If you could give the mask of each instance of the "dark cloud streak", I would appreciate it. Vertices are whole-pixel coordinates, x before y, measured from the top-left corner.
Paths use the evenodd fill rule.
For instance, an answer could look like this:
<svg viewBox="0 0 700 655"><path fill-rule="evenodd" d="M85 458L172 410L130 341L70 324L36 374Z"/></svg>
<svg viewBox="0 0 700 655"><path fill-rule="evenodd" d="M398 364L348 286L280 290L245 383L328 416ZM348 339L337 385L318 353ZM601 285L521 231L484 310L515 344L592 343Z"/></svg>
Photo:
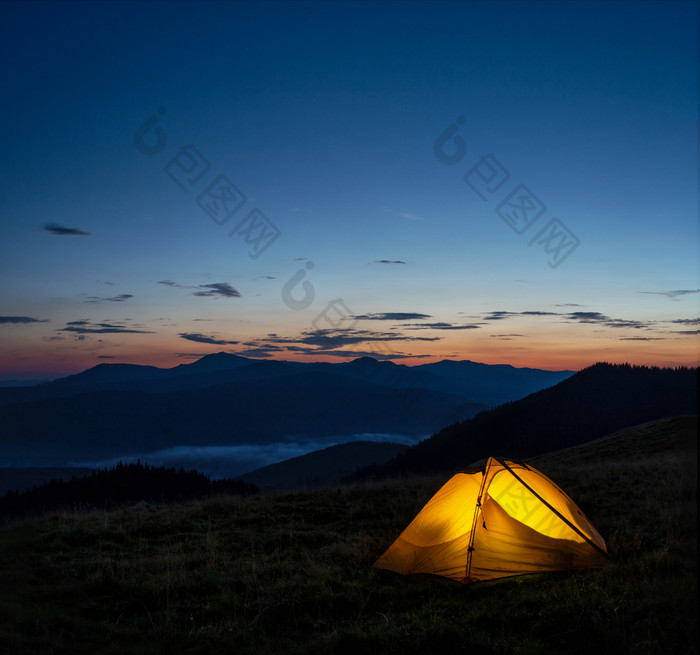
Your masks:
<svg viewBox="0 0 700 655"><path fill-rule="evenodd" d="M565 319L587 324L599 324L607 327L618 328L646 329L652 326L652 322L646 322L640 321L611 318L599 312L573 312L565 315Z"/></svg>
<svg viewBox="0 0 700 655"><path fill-rule="evenodd" d="M91 233L83 231L79 229L66 227L55 223L51 223L44 225L42 229L56 236L91 236Z"/></svg>
<svg viewBox="0 0 700 655"><path fill-rule="evenodd" d="M104 322L100 323L92 323L87 320L83 319L81 320L71 321L66 323L66 327L58 329L58 332L69 332L80 335L89 334L154 334L150 330L136 329L136 326L132 327Z"/></svg>
<svg viewBox="0 0 700 655"><path fill-rule="evenodd" d="M110 297L101 297L91 296L84 302L86 303L95 304L103 302L123 302L129 299L134 297L133 294L121 294L116 296Z"/></svg>
<svg viewBox="0 0 700 655"><path fill-rule="evenodd" d="M207 284L202 284L194 286L180 284L172 280L162 280L157 283L173 288L192 289L200 289L191 294L200 297L215 297L217 296L231 298L236 298L241 297L240 293L228 283L222 282Z"/></svg>
<svg viewBox="0 0 700 655"><path fill-rule="evenodd" d="M494 311L483 316L484 320L495 321L520 316L559 316L568 321L572 321L584 324L594 324L614 328L646 329L651 327L655 322L649 321L628 320L616 318L612 318L600 312L587 312L581 311L565 313L538 311L524 311L520 312L500 311Z"/></svg>
<svg viewBox="0 0 700 655"><path fill-rule="evenodd" d="M211 297L218 296L232 298L236 298L241 297L241 294L229 284L221 282L222 283L217 283L202 285L198 285L202 288L208 289L208 291L199 291L194 293L193 295L203 297Z"/></svg>
<svg viewBox="0 0 700 655"><path fill-rule="evenodd" d="M0 324L21 324L42 323L49 322L48 319L39 319L31 317L25 316L0 316Z"/></svg>
<svg viewBox="0 0 700 655"><path fill-rule="evenodd" d="M661 295L666 297L672 300L677 300L681 297L686 295L699 293L700 292L699 288L694 290L674 290L658 292L644 291L638 292L642 294L653 295Z"/></svg>
<svg viewBox="0 0 700 655"><path fill-rule="evenodd" d="M239 343L239 341L218 339L212 336L207 336L200 333L179 333L178 336L184 339L195 342L208 344L223 345L235 345Z"/></svg>
<svg viewBox="0 0 700 655"><path fill-rule="evenodd" d="M357 320L383 320L394 321L417 320L432 318L432 316L426 314L410 312L383 312L379 313L371 313L352 317Z"/></svg>
<svg viewBox="0 0 700 655"><path fill-rule="evenodd" d="M439 330L460 330L477 329L481 327L479 324L456 325L445 322L436 322L434 323L416 323L402 324L401 327L410 330L424 330L428 329Z"/></svg>

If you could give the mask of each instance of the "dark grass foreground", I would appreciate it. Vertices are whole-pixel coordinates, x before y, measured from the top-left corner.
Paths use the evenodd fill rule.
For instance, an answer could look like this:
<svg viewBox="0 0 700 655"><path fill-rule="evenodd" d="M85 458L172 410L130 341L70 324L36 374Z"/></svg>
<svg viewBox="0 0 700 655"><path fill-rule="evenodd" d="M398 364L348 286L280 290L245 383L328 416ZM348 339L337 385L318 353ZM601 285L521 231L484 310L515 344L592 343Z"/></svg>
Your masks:
<svg viewBox="0 0 700 655"><path fill-rule="evenodd" d="M373 569L371 565L446 479L420 479L364 484L314 492L244 498L224 497L186 504L85 514L66 514L12 523L0 531L0 652L5 653L387 653L695 653L697 633L697 483L695 418L683 418L635 428L611 438L539 458L532 462L564 488L604 535L615 564L606 569L515 578L469 587L405 577Z"/></svg>

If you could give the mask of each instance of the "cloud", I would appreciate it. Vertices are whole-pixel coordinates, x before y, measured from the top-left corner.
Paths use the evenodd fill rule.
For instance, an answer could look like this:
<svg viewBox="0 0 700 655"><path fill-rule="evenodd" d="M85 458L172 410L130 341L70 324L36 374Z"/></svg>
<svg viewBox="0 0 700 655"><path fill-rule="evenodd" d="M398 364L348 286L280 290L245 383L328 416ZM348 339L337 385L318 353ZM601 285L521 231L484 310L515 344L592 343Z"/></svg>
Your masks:
<svg viewBox="0 0 700 655"><path fill-rule="evenodd" d="M581 311L564 313L541 311L524 311L520 312L500 311L492 311L483 316L483 320L494 321L520 316L560 316L569 321L573 321L585 324L594 324L614 328L648 329L654 325L654 321L643 321L627 319L612 318L600 312L587 312Z"/></svg>
<svg viewBox="0 0 700 655"><path fill-rule="evenodd" d="M193 289L197 289L201 286L191 285L184 285L171 280L162 280L157 282L157 284L168 286L172 288Z"/></svg>
<svg viewBox="0 0 700 655"><path fill-rule="evenodd" d="M603 325L607 327L621 328L645 329L652 326L652 322L611 318L599 312L573 312L566 315L566 319L586 324L596 324Z"/></svg>
<svg viewBox="0 0 700 655"><path fill-rule="evenodd" d="M361 357L371 357L378 360L387 360L411 358L423 358L431 356L424 354L416 355L408 353L398 352L393 350L381 351L372 348L370 343L368 349L341 349L329 348L329 349L300 346L288 346L287 350L316 357L321 356L328 356L339 357L347 359L355 359Z"/></svg>
<svg viewBox="0 0 700 655"><path fill-rule="evenodd" d="M39 319L31 317L25 316L0 316L0 324L21 324L42 323L49 322L48 319Z"/></svg>
<svg viewBox="0 0 700 655"><path fill-rule="evenodd" d="M234 298L241 297L241 295L237 290L227 283L212 283L214 284L199 285L200 288L208 289L208 291L199 291L194 293L195 296L210 297L217 296Z"/></svg>
<svg viewBox="0 0 700 655"><path fill-rule="evenodd" d="M424 354L418 355L394 351L387 342L438 341L442 337L413 337L394 332L380 332L347 328L347 329L312 330L303 332L298 337L283 337L270 332L266 337L243 343L249 348L235 352L238 356L263 357L272 356L270 352L277 353L284 351L315 356L331 356L352 359L360 357L371 357L384 360L431 357Z"/></svg>
<svg viewBox="0 0 700 655"><path fill-rule="evenodd" d="M374 260L374 263L387 264L406 264L406 262L401 260L389 260L384 259L380 260Z"/></svg>
<svg viewBox="0 0 700 655"><path fill-rule="evenodd" d="M426 329L443 330L459 330L476 329L481 326L477 324L456 325L445 322L437 322L433 323L413 323L403 324L400 326L410 330L422 330Z"/></svg>
<svg viewBox="0 0 700 655"><path fill-rule="evenodd" d="M174 281L165 279L157 282L160 284L174 288L193 289L201 289L196 291L192 294L200 297L213 297L217 296L233 298L241 297L241 294L234 288L230 284L222 282L210 284L202 284L194 286L181 284Z"/></svg>
<svg viewBox="0 0 700 655"><path fill-rule="evenodd" d="M260 348L250 348L239 351L234 351L236 355L244 357L261 358L268 358L273 356L272 350L282 350L275 348L266 348L262 347Z"/></svg>
<svg viewBox="0 0 700 655"><path fill-rule="evenodd" d="M638 292L642 294L653 295L662 295L674 301L679 299L679 297L687 295L692 294L700 293L700 289L693 290L674 290L658 292L644 291Z"/></svg>
<svg viewBox="0 0 700 655"><path fill-rule="evenodd" d="M386 353L373 350L332 350L295 348L294 350L316 356L329 356L340 357L348 359L354 359L362 357L370 357L377 360L387 360L415 358L419 359L428 357L431 355L424 354L416 355L408 353L401 353L394 351Z"/></svg>
<svg viewBox="0 0 700 655"><path fill-rule="evenodd" d="M85 319L67 322L65 327L58 330L60 332L69 332L80 335L89 334L152 334L153 332L141 329L136 329L137 326L129 327L106 322L100 323L92 323Z"/></svg>
<svg viewBox="0 0 700 655"><path fill-rule="evenodd" d="M490 312L483 317L485 321L486 320L493 321L498 320L502 320L512 316L517 316L518 314L517 312L499 311Z"/></svg>
<svg viewBox="0 0 700 655"><path fill-rule="evenodd" d="M691 318L687 319L676 319L671 321L671 323L687 325L696 325L700 322L700 318Z"/></svg>
<svg viewBox="0 0 700 655"><path fill-rule="evenodd" d="M212 336L208 336L198 333L179 333L178 336L184 339L200 343L220 345L234 345L239 343L239 341L218 339Z"/></svg>
<svg viewBox="0 0 700 655"><path fill-rule="evenodd" d="M325 354L332 351L361 343L407 341L439 341L442 337L420 337L406 336L392 332L377 332L366 330L340 329L319 329L315 330L302 332L300 337L269 337L258 340L262 347L268 343L284 345L287 350L300 350L317 354ZM312 351L303 346L311 346L315 347Z"/></svg>
<svg viewBox="0 0 700 655"><path fill-rule="evenodd" d="M483 318L490 321L501 320L515 316L558 316L562 314L556 312L534 311L513 312L507 311L493 311L486 314Z"/></svg>
<svg viewBox="0 0 700 655"><path fill-rule="evenodd" d="M302 340L303 343L320 346L326 348L336 348L352 344L368 342L409 341L436 341L441 339L438 337L410 337L389 333L374 333L369 331L359 330L354 330L349 333L345 333L338 330L317 330L307 334Z"/></svg>
<svg viewBox="0 0 700 655"><path fill-rule="evenodd" d="M409 212L402 212L392 208L383 208L382 211L389 214L396 215L406 219L412 220L421 221L425 220L425 218L416 214Z"/></svg>
<svg viewBox="0 0 700 655"><path fill-rule="evenodd" d="M281 351L285 349L282 347L270 344L265 344L264 349L267 350L272 350ZM248 341L250 342L245 342L241 345L247 346L253 348L260 348L262 345L255 341ZM271 334L273 335L268 335L268 337L275 337L278 335Z"/></svg>
<svg viewBox="0 0 700 655"><path fill-rule="evenodd" d="M131 294L119 294L121 295L110 297L101 297L91 296L84 302L93 304L97 303L106 302L123 302L129 299L135 297Z"/></svg>
<svg viewBox="0 0 700 655"><path fill-rule="evenodd" d="M45 225L42 229L54 235L59 236L90 236L91 234L76 228L70 228L54 223L50 223Z"/></svg>
<svg viewBox="0 0 700 655"><path fill-rule="evenodd" d="M606 322L610 320L609 317L599 312L572 312L567 315L568 320L577 320L583 323L591 323Z"/></svg>
<svg viewBox="0 0 700 655"><path fill-rule="evenodd" d="M639 341L645 341L664 340L664 338L658 337L620 337L619 341L620 340Z"/></svg>
<svg viewBox="0 0 700 655"><path fill-rule="evenodd" d="M398 312L384 312L382 313L372 313L354 316L354 319L359 320L384 320L393 321L416 320L431 318L433 317L430 315L420 313Z"/></svg>
<svg viewBox="0 0 700 655"><path fill-rule="evenodd" d="M115 356L111 355L98 355L97 358L102 359L112 359L116 358Z"/></svg>
<svg viewBox="0 0 700 655"><path fill-rule="evenodd" d="M168 286L172 288L191 289L199 289L202 285L196 286L198 285L187 285L181 284L172 280L162 280L157 282L157 284Z"/></svg>

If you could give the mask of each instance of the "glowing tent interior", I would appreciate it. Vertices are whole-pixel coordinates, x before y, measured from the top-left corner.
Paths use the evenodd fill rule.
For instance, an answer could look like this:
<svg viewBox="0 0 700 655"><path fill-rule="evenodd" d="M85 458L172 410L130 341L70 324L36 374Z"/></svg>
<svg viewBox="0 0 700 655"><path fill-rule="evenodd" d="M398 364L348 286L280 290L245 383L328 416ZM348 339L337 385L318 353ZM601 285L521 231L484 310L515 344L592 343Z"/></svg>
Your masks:
<svg viewBox="0 0 700 655"><path fill-rule="evenodd" d="M434 574L467 583L529 573L605 566L611 562L604 540L587 517L561 489L544 475L525 463L489 458L482 469L465 471L454 475L430 500L383 555L373 565L403 574Z"/></svg>

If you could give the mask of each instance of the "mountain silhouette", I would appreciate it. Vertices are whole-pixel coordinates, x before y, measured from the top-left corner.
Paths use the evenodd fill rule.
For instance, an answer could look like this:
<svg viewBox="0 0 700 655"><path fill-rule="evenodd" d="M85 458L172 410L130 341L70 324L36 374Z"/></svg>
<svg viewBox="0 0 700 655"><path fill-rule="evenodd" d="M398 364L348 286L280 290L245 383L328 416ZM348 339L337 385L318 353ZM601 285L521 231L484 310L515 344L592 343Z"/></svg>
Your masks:
<svg viewBox="0 0 700 655"><path fill-rule="evenodd" d="M552 450L569 447L616 431L629 426L684 414L696 414L698 407L698 369L681 368L675 369L598 363L549 388L478 414L470 419L454 423L406 451L384 465L365 470L362 475L380 476L400 474L455 471L490 455L521 459Z"/></svg>
<svg viewBox="0 0 700 655"><path fill-rule="evenodd" d="M182 446L203 446L268 443L297 437L327 437L367 432L412 435L416 437L428 434L448 422L477 413L484 405L467 402L463 397L422 389L395 389L349 378L311 371L270 379L253 379L186 391L154 392L109 390L10 404L0 408L0 424L4 425L0 441L5 466L65 465L69 463Z"/></svg>
<svg viewBox="0 0 700 655"><path fill-rule="evenodd" d="M365 357L337 364L321 362L307 363L252 359L221 352L168 369L130 364L100 364L80 373L31 388L0 389L0 445L3 450L2 466L63 466L178 447L223 446L270 443L300 438L313 440L363 433L397 434L418 438L456 421L466 419L504 399L510 400L553 384L571 375L568 371L556 372L450 361L412 367Z"/></svg>
<svg viewBox="0 0 700 655"><path fill-rule="evenodd" d="M467 361L445 360L430 364L410 366L364 357L341 363L314 362L310 363L254 359L221 352L205 356L195 362L179 365L169 369L133 364L102 363L82 372L32 387L0 388L0 406L20 402L109 390L163 392L203 389L231 382L238 382L256 379L272 379L304 372L320 372L354 379L392 388L419 388L463 396L469 402L490 406L517 399L540 389L551 386L572 375L573 371L549 371L500 365L490 365Z"/></svg>

